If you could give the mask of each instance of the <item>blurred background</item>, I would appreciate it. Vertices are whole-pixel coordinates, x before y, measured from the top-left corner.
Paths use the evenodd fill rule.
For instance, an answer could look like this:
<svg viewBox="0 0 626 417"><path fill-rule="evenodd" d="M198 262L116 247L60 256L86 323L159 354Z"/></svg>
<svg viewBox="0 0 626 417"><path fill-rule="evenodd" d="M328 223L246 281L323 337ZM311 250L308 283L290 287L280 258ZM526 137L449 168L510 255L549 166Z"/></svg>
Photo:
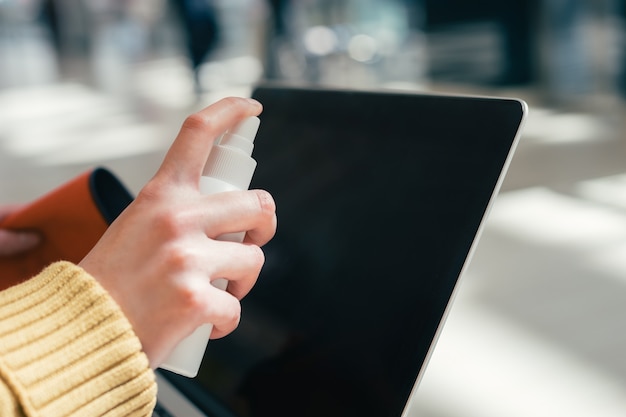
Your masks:
<svg viewBox="0 0 626 417"><path fill-rule="evenodd" d="M473 260L464 277L428 369L413 400L409 416L440 417L623 416L626 410L626 136L624 129L626 78L625 9L622 0L525 0L471 2L451 0L0 0L0 203L27 202L94 165L107 165L135 192L152 176L186 114L229 94L247 95L259 80L276 80L301 85L325 85L355 88L380 88L515 97L528 101L530 112L520 143Z"/></svg>

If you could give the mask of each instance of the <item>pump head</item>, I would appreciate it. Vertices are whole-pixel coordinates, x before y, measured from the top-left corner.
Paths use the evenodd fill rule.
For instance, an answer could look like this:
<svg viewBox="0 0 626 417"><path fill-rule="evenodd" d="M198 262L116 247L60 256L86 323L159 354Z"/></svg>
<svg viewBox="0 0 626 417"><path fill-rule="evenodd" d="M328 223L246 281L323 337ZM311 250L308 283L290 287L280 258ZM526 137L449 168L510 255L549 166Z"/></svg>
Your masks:
<svg viewBox="0 0 626 417"><path fill-rule="evenodd" d="M238 124L225 133L219 141L218 145L238 149L244 152L248 155L252 154L254 140L260 124L260 119L257 117L249 117Z"/></svg>

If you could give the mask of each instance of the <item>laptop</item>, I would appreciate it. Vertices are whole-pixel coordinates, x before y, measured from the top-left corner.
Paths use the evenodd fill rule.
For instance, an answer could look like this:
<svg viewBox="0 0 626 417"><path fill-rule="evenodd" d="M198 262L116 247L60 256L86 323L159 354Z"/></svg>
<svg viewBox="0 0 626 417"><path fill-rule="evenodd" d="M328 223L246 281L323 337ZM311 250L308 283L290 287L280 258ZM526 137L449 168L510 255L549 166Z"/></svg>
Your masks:
<svg viewBox="0 0 626 417"><path fill-rule="evenodd" d="M242 302L242 320L238 329L227 337L209 342L198 377L190 379L161 370L157 373L159 388L157 416L263 417L352 416L408 417L410 398L420 380L453 297L455 287L468 263L486 217L512 156L527 109L524 101L506 98L422 94L392 91L365 91L261 85L251 95L265 105L253 155L259 163L251 187L268 189L274 196L278 209L278 232L265 248L266 262L256 286Z"/></svg>

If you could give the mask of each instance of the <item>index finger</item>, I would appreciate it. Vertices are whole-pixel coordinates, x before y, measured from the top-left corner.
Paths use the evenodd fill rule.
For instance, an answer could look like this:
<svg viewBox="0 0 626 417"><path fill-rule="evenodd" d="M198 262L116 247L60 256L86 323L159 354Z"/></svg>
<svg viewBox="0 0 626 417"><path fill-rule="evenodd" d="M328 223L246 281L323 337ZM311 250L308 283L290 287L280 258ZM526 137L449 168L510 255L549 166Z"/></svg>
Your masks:
<svg viewBox="0 0 626 417"><path fill-rule="evenodd" d="M156 175L158 177L166 177L171 181L181 184L190 184L197 185L211 150L214 141L228 129L248 117L257 116L261 113L262 107L258 101L251 99L235 97L227 97L186 118L175 140L168 151L163 162Z"/></svg>

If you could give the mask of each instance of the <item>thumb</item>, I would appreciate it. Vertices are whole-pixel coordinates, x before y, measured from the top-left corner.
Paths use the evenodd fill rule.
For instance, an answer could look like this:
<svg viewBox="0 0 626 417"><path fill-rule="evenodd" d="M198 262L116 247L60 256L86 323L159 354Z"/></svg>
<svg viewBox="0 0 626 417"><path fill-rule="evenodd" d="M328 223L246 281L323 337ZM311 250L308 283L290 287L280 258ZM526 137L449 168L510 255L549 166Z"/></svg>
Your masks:
<svg viewBox="0 0 626 417"><path fill-rule="evenodd" d="M262 105L257 101L252 99L233 97L227 97L198 112L187 117L156 175L160 179L170 183L173 182L179 185L197 185L215 140L231 127L248 117L257 116L262 112Z"/></svg>

